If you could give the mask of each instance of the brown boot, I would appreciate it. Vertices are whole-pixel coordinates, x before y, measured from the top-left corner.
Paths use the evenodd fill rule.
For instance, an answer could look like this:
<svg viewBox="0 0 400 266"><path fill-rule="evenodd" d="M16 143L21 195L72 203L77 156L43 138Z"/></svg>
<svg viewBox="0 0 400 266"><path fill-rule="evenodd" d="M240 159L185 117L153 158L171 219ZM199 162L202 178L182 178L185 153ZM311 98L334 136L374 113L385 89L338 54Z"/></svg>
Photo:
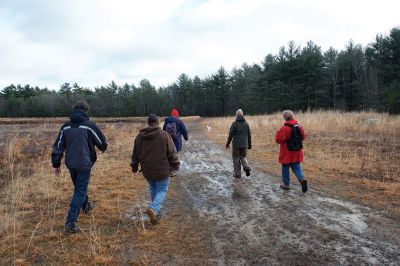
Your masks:
<svg viewBox="0 0 400 266"><path fill-rule="evenodd" d="M145 210L147 211L145 211L149 218L151 223L154 225L158 224L158 220L157 215L153 209L149 208L147 209Z"/></svg>
<svg viewBox="0 0 400 266"><path fill-rule="evenodd" d="M281 183L280 188L285 190L289 190L289 185L283 184L282 185Z"/></svg>

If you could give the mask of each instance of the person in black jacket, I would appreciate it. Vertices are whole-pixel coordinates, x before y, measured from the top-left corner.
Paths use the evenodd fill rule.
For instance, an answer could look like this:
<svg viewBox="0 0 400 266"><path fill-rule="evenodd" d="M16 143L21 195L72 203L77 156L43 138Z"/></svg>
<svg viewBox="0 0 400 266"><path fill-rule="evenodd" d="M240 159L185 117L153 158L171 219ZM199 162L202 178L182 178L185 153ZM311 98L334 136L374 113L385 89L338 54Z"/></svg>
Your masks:
<svg viewBox="0 0 400 266"><path fill-rule="evenodd" d="M93 207L92 203L89 200L87 193L91 170L97 158L95 148L95 146L104 153L107 148L107 143L105 137L95 123L91 121L86 113L90 106L84 101L79 101L74 107L74 109L70 116L70 122L65 123L62 127L53 146L53 150L51 157L55 175L59 176L61 173L60 163L66 149L65 163L70 173L74 188L74 192L73 197L70 203L70 207L65 226L66 233L74 233L79 232L79 228L76 223L81 208L84 213L88 213Z"/></svg>
<svg viewBox="0 0 400 266"><path fill-rule="evenodd" d="M248 150L252 149L251 140L251 133L249 125L245 119L244 120L243 111L239 108L236 112L236 120L232 124L229 131L229 134L226 145L226 149L229 149L230 144L233 139L233 145L232 154L234 170L234 177L241 178L241 167L246 172L246 176L250 176L251 169L249 166L246 158Z"/></svg>

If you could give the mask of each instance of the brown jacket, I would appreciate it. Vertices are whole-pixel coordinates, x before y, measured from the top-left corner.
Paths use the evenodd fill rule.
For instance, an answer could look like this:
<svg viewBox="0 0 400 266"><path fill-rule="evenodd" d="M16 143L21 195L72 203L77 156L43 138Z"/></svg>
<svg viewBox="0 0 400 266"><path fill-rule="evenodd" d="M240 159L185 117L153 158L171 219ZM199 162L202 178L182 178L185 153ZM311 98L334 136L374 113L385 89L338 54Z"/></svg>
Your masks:
<svg viewBox="0 0 400 266"><path fill-rule="evenodd" d="M168 177L169 177L171 169L179 170L179 165L180 163L174 143L170 135L164 131L158 126L151 126L141 129L134 142L134 146L131 158L132 158L131 165L133 172L137 172L139 163L140 163L142 172L145 178L156 181L163 180Z"/></svg>

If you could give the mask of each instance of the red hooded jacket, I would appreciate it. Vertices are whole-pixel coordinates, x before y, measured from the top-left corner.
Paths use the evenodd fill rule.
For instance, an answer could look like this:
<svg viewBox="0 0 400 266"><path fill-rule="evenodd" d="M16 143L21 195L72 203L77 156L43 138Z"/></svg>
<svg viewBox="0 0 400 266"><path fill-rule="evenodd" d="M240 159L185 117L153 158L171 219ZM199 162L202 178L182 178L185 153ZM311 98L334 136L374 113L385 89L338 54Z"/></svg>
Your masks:
<svg viewBox="0 0 400 266"><path fill-rule="evenodd" d="M285 126L286 124L295 125L297 124L297 120L293 119L286 121L284 126L283 126L276 132L275 139L278 144L280 144L279 162L282 164L286 164L298 162L303 162L303 150L295 151L289 151L287 147L286 141L289 140L290 135L292 130L292 128L288 126ZM306 136L302 127L300 126L301 133L304 141L306 137Z"/></svg>

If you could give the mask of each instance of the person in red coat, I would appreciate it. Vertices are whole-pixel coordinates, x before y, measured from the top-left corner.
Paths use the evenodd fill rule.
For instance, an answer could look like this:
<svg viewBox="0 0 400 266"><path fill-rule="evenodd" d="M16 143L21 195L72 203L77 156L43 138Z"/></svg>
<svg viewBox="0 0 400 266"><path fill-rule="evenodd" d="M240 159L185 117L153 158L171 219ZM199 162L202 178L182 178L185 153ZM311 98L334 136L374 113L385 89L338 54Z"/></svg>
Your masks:
<svg viewBox="0 0 400 266"><path fill-rule="evenodd" d="M278 144L280 144L279 161L282 165L282 175L283 183L280 187L283 189L288 190L290 185L290 176L289 169L290 167L300 183L302 187L302 191L304 194L307 190L307 182L304 178L302 170L300 163L303 162L303 150L289 150L287 144L293 129L293 126L299 126L302 138L303 141L306 137L306 136L302 127L297 124L297 120L293 119L293 112L289 110L284 110L283 115L285 121L284 125L276 132L275 139Z"/></svg>

